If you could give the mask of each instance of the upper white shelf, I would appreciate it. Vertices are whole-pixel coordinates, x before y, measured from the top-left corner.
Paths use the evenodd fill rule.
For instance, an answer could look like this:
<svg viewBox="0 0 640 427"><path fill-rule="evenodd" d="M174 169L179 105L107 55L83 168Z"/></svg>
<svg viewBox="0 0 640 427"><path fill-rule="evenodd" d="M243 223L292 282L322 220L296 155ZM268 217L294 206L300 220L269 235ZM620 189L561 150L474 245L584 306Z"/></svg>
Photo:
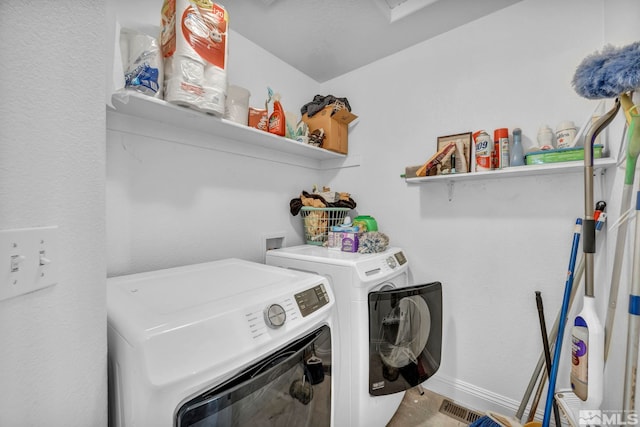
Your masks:
<svg viewBox="0 0 640 427"><path fill-rule="evenodd" d="M532 165L509 167L504 169L481 172L465 173L449 175L442 175L423 177L406 178L406 182L412 184L432 183L437 182L472 181L495 178L500 178L554 174L583 172L584 168L584 160L544 164L540 165ZM599 159L594 159L594 169L604 169L615 166L618 162L613 158L601 158Z"/></svg>
<svg viewBox="0 0 640 427"><path fill-rule="evenodd" d="M242 144L237 149L239 153L267 159L271 158L286 163L306 166L318 169L326 169L352 166L356 166L355 159L346 165L346 155L319 148L290 139L271 134L266 132L184 107L171 104L163 100L154 98L132 91L114 93L112 97L113 108L108 107L108 114L119 113L132 117L144 119L162 123L180 129L197 132L230 140ZM218 145L222 147L224 151L228 151L228 144L211 139L207 148L215 149ZM112 117L108 126L122 130L122 121Z"/></svg>

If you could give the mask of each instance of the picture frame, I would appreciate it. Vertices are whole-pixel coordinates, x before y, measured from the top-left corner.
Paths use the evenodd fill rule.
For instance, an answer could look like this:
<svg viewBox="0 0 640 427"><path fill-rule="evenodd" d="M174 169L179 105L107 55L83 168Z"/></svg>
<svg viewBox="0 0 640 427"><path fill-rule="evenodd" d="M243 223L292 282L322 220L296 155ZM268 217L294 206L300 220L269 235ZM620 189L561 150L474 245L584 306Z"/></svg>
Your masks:
<svg viewBox="0 0 640 427"><path fill-rule="evenodd" d="M437 149L438 151L451 142L462 142L463 150L465 161L456 157L456 173L467 173L471 171L472 135L471 131L463 133L441 136L437 137ZM458 156L458 150L456 150L456 156ZM466 164L465 168L461 167Z"/></svg>

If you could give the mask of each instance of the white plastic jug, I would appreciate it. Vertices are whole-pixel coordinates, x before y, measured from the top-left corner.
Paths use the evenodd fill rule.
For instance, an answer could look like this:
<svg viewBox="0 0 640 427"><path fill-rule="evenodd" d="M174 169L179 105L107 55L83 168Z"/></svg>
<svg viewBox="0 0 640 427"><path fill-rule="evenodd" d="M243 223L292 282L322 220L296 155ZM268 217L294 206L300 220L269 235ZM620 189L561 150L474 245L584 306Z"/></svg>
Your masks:
<svg viewBox="0 0 640 427"><path fill-rule="evenodd" d="M227 94L225 106L225 113L224 118L243 125L248 125L248 116L250 92L246 89L239 86L229 85L227 90Z"/></svg>
<svg viewBox="0 0 640 427"><path fill-rule="evenodd" d="M556 131L556 148L571 148L575 146L577 141L575 141L577 130L573 122L574 121L563 121L557 126Z"/></svg>

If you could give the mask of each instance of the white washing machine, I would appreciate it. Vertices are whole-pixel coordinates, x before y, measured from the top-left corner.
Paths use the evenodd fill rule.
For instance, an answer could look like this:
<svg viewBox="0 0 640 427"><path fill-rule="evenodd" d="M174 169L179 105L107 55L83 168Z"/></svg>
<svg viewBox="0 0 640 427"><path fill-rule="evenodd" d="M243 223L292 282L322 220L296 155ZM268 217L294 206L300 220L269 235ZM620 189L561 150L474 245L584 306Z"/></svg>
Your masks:
<svg viewBox="0 0 640 427"><path fill-rule="evenodd" d="M422 383L436 372L440 364L442 336L442 297L441 284L437 282L421 285L410 285L408 272L409 262L400 248L389 248L385 252L374 254L348 253L311 245L304 245L267 251L266 264L327 276L336 296L340 341L340 374L337 378L338 393L341 397L336 402L336 426L386 426L399 406L406 390Z"/></svg>
<svg viewBox="0 0 640 427"><path fill-rule="evenodd" d="M333 420L333 392L337 367L333 360L339 349L334 327L335 297L325 277L283 269L236 259L218 261L107 279L110 425L119 427L140 426L160 427L213 426L329 426Z"/></svg>

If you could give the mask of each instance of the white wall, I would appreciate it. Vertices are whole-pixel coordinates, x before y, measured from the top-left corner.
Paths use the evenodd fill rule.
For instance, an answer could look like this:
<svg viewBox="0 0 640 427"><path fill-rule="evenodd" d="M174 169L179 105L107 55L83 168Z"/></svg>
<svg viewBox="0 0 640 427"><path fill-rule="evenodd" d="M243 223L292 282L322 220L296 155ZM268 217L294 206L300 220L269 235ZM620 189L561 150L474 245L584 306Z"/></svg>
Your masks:
<svg viewBox="0 0 640 427"><path fill-rule="evenodd" d="M232 257L262 262L264 249L263 236L282 233L288 246L302 243L302 224L299 216L293 217L289 212L289 201L314 184L321 184L318 171L304 166L282 163L277 155L269 160L231 153L224 145L241 143L179 129L177 137L166 134L161 138L145 136L161 124L150 122L136 127L135 133L115 127L107 121L107 231L108 275L112 276ZM311 100L319 88L318 83L231 30L229 41L228 82L248 88L251 93L250 105L263 108L268 86L281 94L283 107L299 115L300 107ZM130 10L127 3L111 2L122 25L154 33L159 11L141 6L150 2L136 2L137 10ZM181 144L184 140L209 140L210 149Z"/></svg>
<svg viewBox="0 0 640 427"><path fill-rule="evenodd" d="M104 193L105 148L104 65L104 6L101 2L73 0L54 2L28 1L0 3L0 92L0 230L58 225L59 255L53 261L59 266L59 280L56 286L0 302L0 426L92 426L107 425L107 403Z"/></svg>
<svg viewBox="0 0 640 427"><path fill-rule="evenodd" d="M576 67L585 56L599 49L606 42L624 44L638 39L638 5L632 2L576 1L555 2L527 0L324 84L322 91L348 97L360 121L350 130L350 155L362 155L362 167L326 174L332 185L354 192L359 213L373 215L394 244L405 248L411 263L415 282L442 281L444 297L444 328L443 361L437 379L425 384L473 406L480 402L473 397L483 397L500 404L493 409L517 409L542 348L534 292L541 290L549 329L561 305L575 219L584 215L583 173L456 182L450 201L445 182L409 186L400 176L405 166L423 164L436 150L437 136L502 127L522 127L526 147L531 145L541 124L553 126L563 120L572 120L581 126L598 103L578 97L570 85ZM595 199L608 201L612 223L617 217L621 184L614 168L602 179L595 180ZM598 243L596 293L602 307L608 295L608 275L605 242ZM620 372L609 372L611 393L607 390L604 408L619 408ZM609 139L615 155L623 129L621 116L610 126ZM558 387L568 387L569 346L565 343ZM612 352L624 354L624 344L618 342Z"/></svg>

